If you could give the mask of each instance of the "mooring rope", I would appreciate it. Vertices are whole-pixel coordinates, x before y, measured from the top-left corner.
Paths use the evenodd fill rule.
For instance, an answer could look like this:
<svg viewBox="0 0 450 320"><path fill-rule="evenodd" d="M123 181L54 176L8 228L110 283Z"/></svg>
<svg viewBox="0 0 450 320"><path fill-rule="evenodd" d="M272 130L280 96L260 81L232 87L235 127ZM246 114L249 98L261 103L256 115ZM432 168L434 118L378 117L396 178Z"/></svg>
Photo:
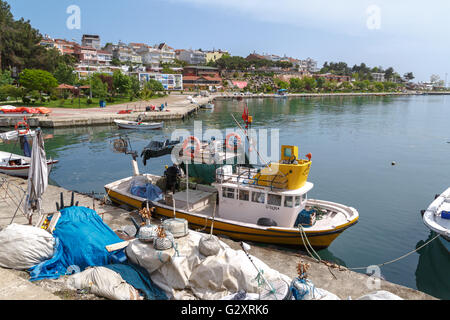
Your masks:
<svg viewBox="0 0 450 320"><path fill-rule="evenodd" d="M304 230L303 226L299 225L299 229L302 240L308 254L312 258L319 263L323 263L330 267L326 262L322 260L318 254L313 248L309 241L305 231ZM440 234L437 235L419 247L395 259L381 264L375 265L370 265L379 267L394 263L418 251L429 244L440 236ZM348 270L366 270L371 266L362 267L350 268L335 264L340 268L341 267ZM315 258L308 248L308 245L311 250L316 256Z"/></svg>
<svg viewBox="0 0 450 320"><path fill-rule="evenodd" d="M440 237L440 234L437 234L435 237L428 241L426 243L419 247L414 250L411 251L404 255L400 256L400 257L395 259L381 264L375 265L375 266L379 267L393 263L398 261L418 251L439 237ZM356 268L348 268L346 269L353 270L360 270L369 268L367 267L358 267Z"/></svg>

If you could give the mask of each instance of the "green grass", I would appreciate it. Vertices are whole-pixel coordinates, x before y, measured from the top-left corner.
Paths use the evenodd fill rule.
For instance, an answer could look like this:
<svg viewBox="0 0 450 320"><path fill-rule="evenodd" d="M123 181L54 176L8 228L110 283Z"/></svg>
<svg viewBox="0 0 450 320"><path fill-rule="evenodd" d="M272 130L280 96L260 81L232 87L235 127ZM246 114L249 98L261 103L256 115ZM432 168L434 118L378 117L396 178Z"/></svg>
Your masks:
<svg viewBox="0 0 450 320"><path fill-rule="evenodd" d="M23 103L22 101L13 103L8 103L14 106L42 107L53 108L81 109L96 108L100 107L99 101L104 99L96 98L92 98L92 104L87 103L88 97L84 97L80 99L77 98L71 99L72 98L66 99L63 104L62 99L52 100L48 102L38 102L27 104ZM141 99L133 99L131 102L129 97L116 97L113 102L106 102L107 107L108 106L120 104L131 103L135 102L142 101ZM160 98L166 96L153 95L149 100Z"/></svg>
<svg viewBox="0 0 450 320"><path fill-rule="evenodd" d="M57 100L48 102L39 102L28 104L21 102L12 103L12 105L17 106L41 107L54 108L82 109L93 108L97 108L101 105L99 103L101 99L97 98L92 98L92 104L87 103L88 98L81 98L80 100L77 98L72 99L66 99L63 104L62 98ZM113 103L106 102L107 106L132 102L137 100L130 101L130 98L115 98Z"/></svg>

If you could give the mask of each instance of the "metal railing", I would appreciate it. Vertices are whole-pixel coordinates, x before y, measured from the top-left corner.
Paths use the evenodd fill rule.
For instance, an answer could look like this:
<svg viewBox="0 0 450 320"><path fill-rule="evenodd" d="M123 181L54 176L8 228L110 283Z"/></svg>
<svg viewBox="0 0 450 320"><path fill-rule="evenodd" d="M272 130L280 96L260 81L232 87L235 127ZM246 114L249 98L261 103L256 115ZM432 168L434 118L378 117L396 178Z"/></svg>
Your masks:
<svg viewBox="0 0 450 320"><path fill-rule="evenodd" d="M241 181L246 181L249 186L253 185L266 186L272 190L276 189L281 190L286 189L288 183L288 179L286 175L280 171L274 174L272 179L262 179L261 175L257 178L254 177L261 173L261 169L251 168L240 166L236 166L236 173L226 174L228 173L223 172L219 174L216 174L216 181L220 183L226 182L236 178L236 182L239 186L241 183ZM269 166L260 166L260 168L266 168ZM277 178L282 179L281 181L277 181Z"/></svg>

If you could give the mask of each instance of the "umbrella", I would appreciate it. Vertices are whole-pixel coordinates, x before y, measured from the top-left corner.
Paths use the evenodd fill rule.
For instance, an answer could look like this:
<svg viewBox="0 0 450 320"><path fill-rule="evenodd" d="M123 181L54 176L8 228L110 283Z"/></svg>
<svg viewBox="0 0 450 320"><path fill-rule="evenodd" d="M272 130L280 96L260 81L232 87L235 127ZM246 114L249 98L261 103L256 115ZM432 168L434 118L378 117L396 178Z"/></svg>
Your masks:
<svg viewBox="0 0 450 320"><path fill-rule="evenodd" d="M37 128L36 134L33 138L33 145L31 155L31 162L28 175L28 185L25 204L25 213L28 217L31 224L31 219L34 211L38 211L41 212L41 198L48 185L48 169L46 155L44 147L44 141L41 130Z"/></svg>

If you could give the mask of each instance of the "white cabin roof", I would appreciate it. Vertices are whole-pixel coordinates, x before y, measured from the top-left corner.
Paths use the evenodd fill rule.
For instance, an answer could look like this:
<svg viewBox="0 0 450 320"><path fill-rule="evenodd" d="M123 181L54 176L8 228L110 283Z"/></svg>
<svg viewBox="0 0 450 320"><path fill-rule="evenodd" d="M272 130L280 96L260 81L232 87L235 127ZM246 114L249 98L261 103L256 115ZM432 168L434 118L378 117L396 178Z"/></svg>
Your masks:
<svg viewBox="0 0 450 320"><path fill-rule="evenodd" d="M295 190L278 189L274 188L274 189L265 186L245 184L246 183L240 182L239 184L235 181L229 181L222 183L213 183L212 185L217 188L218 187L222 187L233 188L241 190L245 190L261 192L261 191L283 195L288 196L302 195L307 193L313 189L314 184L310 182L306 182L302 188Z"/></svg>

